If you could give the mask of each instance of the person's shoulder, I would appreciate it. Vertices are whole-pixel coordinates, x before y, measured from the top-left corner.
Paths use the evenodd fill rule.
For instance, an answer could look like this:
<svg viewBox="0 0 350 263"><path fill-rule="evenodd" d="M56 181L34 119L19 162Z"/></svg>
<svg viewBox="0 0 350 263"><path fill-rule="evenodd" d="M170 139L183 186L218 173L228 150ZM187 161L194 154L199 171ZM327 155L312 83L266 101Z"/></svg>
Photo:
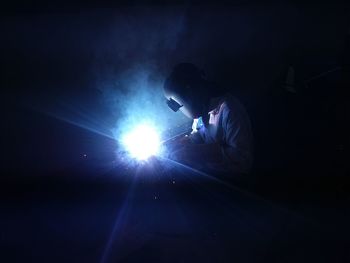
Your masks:
<svg viewBox="0 0 350 263"><path fill-rule="evenodd" d="M234 118L234 119L241 118L248 118L248 116L246 110L244 106L237 97L233 96L233 95L229 93L225 95L222 105L222 111L224 118L226 117L227 119Z"/></svg>
<svg viewBox="0 0 350 263"><path fill-rule="evenodd" d="M237 97L236 97L229 93L228 93L223 97L223 101L222 105L223 109L228 110L238 110L244 108L242 104Z"/></svg>

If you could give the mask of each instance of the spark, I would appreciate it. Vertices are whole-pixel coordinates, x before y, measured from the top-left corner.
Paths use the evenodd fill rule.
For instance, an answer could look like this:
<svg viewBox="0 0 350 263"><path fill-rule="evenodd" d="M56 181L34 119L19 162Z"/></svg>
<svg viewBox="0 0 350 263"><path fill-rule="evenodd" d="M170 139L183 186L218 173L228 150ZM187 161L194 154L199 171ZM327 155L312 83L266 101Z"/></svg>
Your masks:
<svg viewBox="0 0 350 263"><path fill-rule="evenodd" d="M132 131L128 133L123 137L122 142L126 149L132 157L141 160L147 160L151 156L157 155L159 152L161 142L158 134L155 128L148 124L142 124L135 127Z"/></svg>

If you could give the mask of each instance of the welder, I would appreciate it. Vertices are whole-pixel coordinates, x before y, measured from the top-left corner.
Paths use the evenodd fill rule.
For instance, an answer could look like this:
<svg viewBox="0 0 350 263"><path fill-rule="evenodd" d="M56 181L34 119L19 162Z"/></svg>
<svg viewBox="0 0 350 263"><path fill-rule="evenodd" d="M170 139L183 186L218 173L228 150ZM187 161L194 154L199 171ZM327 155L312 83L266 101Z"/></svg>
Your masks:
<svg viewBox="0 0 350 263"><path fill-rule="evenodd" d="M164 92L169 107L174 111L180 111L188 117L193 119L192 132L187 136L177 140L172 146L174 150L170 155L170 158L185 163L193 165L202 169L218 172L245 174L249 173L252 165L253 157L253 139L250 120L248 115L244 107L236 97L226 92L222 92L218 85L206 79L204 72L192 63L182 63L175 66L164 84Z"/></svg>

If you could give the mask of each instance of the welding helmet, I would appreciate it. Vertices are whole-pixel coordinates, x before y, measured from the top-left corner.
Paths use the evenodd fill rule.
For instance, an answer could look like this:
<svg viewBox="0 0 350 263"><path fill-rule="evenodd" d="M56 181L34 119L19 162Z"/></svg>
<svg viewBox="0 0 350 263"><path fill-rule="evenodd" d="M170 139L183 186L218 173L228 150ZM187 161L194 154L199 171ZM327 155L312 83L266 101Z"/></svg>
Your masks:
<svg viewBox="0 0 350 263"><path fill-rule="evenodd" d="M206 109L208 97L208 92L206 88L206 80L203 72L193 64L189 63L182 63L177 65L176 65L170 75L166 80L164 84L164 89L165 95L167 99L167 105L175 112L179 110L179 109L187 116L194 119L200 117Z"/></svg>

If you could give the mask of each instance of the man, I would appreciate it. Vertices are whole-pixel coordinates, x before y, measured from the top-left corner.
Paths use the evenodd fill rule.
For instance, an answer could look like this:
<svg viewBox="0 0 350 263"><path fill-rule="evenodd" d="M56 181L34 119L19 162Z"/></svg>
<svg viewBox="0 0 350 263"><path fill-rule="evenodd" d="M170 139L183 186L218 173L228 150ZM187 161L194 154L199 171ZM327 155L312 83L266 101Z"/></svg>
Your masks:
<svg viewBox="0 0 350 263"><path fill-rule="evenodd" d="M164 92L167 99L167 105L175 111L179 110L188 117L193 119L192 132L190 135L175 142L173 146L176 150L171 154L171 158L175 159L181 162L187 163L203 169L217 172L247 174L250 170L253 158L252 151L252 134L250 120L242 104L232 95L221 92L215 84L205 79L204 74L195 65L188 63L182 63L175 66L172 72L165 82L164 87Z"/></svg>

